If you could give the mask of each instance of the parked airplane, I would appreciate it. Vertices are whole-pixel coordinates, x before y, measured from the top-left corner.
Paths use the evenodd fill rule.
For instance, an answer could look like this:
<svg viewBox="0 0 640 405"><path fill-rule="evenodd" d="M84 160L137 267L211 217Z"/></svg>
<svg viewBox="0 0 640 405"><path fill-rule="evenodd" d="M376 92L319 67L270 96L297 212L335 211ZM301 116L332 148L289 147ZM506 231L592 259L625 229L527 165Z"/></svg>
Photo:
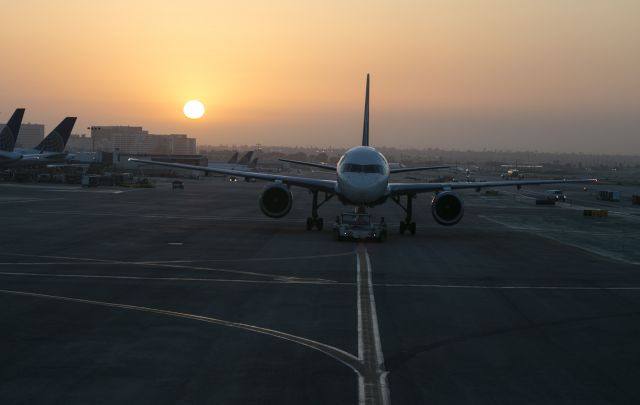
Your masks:
<svg viewBox="0 0 640 405"><path fill-rule="evenodd" d="M228 162L224 163L209 163L207 167L211 168L232 170L243 170L252 169L256 167L257 161L257 157L252 161L251 159L255 151L248 151L238 161L238 152L235 152Z"/></svg>
<svg viewBox="0 0 640 405"><path fill-rule="evenodd" d="M47 154L52 158L54 153L61 154L63 153L76 121L77 117L66 117L62 122L41 141L38 145L33 148L17 148L14 150L25 155Z"/></svg>
<svg viewBox="0 0 640 405"><path fill-rule="evenodd" d="M235 176L253 178L270 182L259 197L259 205L262 212L269 217L280 218L288 214L292 206L292 194L289 188L293 186L309 189L313 194L311 216L307 218L307 229L323 229L323 219L319 217L318 210L323 204L335 196L344 204L355 206L361 211L391 200L400 206L406 213L406 217L400 224L400 233L407 231L414 235L416 231L416 225L412 218L413 210L412 202L418 193L435 192L430 208L434 218L440 225L453 225L459 222L464 215L463 200L452 190L465 189L480 189L486 187L517 186L545 184L594 182L594 179L565 180L487 181L483 182L397 183L389 181L391 174L409 170L404 168L390 169L387 159L377 150L369 146L369 74L367 76L362 144L348 150L339 160L337 166L330 169L336 172L336 180L326 180L292 176L231 170L174 163L169 163L131 158L128 160L148 164L160 165L192 170L225 174ZM295 162L313 167L325 168L326 165L308 162ZM412 168L412 171L433 169L433 167ZM318 193L324 193L324 197L320 202Z"/></svg>
<svg viewBox="0 0 640 405"><path fill-rule="evenodd" d="M25 110L24 108L17 108L14 112L0 133L0 163L16 161L22 158L22 155L14 152L14 148L21 125Z"/></svg>
<svg viewBox="0 0 640 405"><path fill-rule="evenodd" d="M63 121L40 142L36 147L31 149L17 148L11 151L13 159L8 159L0 163L0 167L9 168L44 165L62 162L66 157L65 148L76 120L76 117L66 117Z"/></svg>

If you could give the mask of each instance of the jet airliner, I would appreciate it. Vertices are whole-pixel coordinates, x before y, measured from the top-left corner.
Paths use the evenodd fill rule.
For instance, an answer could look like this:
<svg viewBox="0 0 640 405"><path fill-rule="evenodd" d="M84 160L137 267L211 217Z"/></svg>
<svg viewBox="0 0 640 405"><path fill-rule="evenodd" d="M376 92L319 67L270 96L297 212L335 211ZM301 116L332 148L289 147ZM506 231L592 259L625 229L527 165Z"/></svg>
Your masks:
<svg viewBox="0 0 640 405"><path fill-rule="evenodd" d="M435 193L431 203L432 216L441 225L450 226L456 224L462 219L464 212L463 200L453 191L463 189L474 189L478 191L486 187L496 187L550 184L595 182L595 179L557 180L488 181L480 182L400 183L390 182L390 175L396 173L440 168L446 166L437 166L413 168L391 168L384 155L369 145L369 96L370 78L367 74L362 144L347 150L334 167L312 162L291 161L289 162L335 171L336 179L330 180L243 171L130 158L134 162L157 165L257 179L270 182L265 188L259 198L259 207L265 215L274 218L282 218L291 211L293 199L290 187L306 188L312 192L311 216L307 218L306 226L308 230L315 228L319 230L323 229L323 220L318 213L318 209L331 198L336 197L344 204L354 206L361 211L384 203L390 200L400 206L406 215L399 227L400 233L408 232L412 234L416 233L416 224L413 220L413 199L420 193ZM323 199L318 196L323 193Z"/></svg>
<svg viewBox="0 0 640 405"><path fill-rule="evenodd" d="M19 107L13 114L6 125L0 133L0 168L13 168L23 166L31 166L44 165L61 161L66 157L65 148L76 120L76 117L67 117L33 149L18 148L14 148L16 143L25 109Z"/></svg>

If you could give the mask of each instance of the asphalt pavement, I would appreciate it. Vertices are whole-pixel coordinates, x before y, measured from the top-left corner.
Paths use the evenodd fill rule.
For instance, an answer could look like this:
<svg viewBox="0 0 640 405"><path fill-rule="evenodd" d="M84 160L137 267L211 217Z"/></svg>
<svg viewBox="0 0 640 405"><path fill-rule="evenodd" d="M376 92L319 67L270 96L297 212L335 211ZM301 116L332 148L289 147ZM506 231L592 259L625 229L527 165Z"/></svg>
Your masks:
<svg viewBox="0 0 640 405"><path fill-rule="evenodd" d="M310 210L311 197L305 190L294 191L294 209L280 221L264 217L257 206L262 183L228 182L216 178L185 182L185 190L172 190L165 180L152 189L96 188L50 184L0 184L0 306L0 404L205 404L353 404L360 403L427 404L537 404L542 403L619 404L640 403L640 275L635 242L640 234L634 209L620 209L626 215L587 219L571 204L553 207L536 207L525 190L491 196L471 191L463 193L466 204L465 218L455 227L439 227L431 217L428 196L419 196L414 205L418 235L399 235L396 230L403 213L392 202L371 211L391 224L389 239L383 243L335 242L327 224L346 207L333 200L321 209L326 228L322 232L305 230L304 221Z"/></svg>

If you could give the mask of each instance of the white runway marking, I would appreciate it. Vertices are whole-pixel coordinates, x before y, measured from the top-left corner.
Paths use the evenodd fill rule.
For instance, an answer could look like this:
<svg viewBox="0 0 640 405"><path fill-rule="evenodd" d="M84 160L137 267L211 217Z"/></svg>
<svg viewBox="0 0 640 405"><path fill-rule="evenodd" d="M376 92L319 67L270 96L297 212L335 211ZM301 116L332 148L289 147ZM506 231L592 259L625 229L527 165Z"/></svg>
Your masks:
<svg viewBox="0 0 640 405"><path fill-rule="evenodd" d="M387 284L381 284L380 286L394 288L392 287L411 288L432 288L455 289L494 289L498 290L502 289L509 290L555 290L578 291L640 291L640 286L613 286L609 287L587 286L550 286L504 285L463 285L431 284L396 284L391 283Z"/></svg>
<svg viewBox="0 0 640 405"><path fill-rule="evenodd" d="M24 203L41 202L49 201L64 200L63 198L41 199L43 198L14 198L16 199L10 198L4 198L0 200L0 204Z"/></svg>
<svg viewBox="0 0 640 405"><path fill-rule="evenodd" d="M484 215L478 215L478 217L513 230L527 232L537 236L551 240L569 246L585 251L589 253L598 255L611 260L634 265L640 265L640 262L628 260L618 254L595 247L590 247L570 242L564 239L553 236L550 232L544 232L536 228L531 227L514 225L488 217Z"/></svg>
<svg viewBox="0 0 640 405"><path fill-rule="evenodd" d="M253 332L271 336L299 344L321 352L337 360L351 368L357 373L360 373L360 367L359 360L353 355L335 347L320 342L275 330L247 324L223 320L209 317L154 308L83 299L28 292L8 290L0 290L0 293L41 298L86 304L136 311L159 314L173 317L189 319Z"/></svg>
<svg viewBox="0 0 640 405"><path fill-rule="evenodd" d="M72 257L41 255L32 255L13 253L0 253L0 256L9 256L30 257L51 259L72 260L84 261L90 263L81 263L85 265L128 265L150 267L203 271L231 273L263 278L268 278L277 281L311 281L332 283L334 280L314 278L304 278L265 273L261 273L237 270L196 266L192 266L177 264L157 262L132 262L112 260ZM49 262L45 265L54 265L63 263ZM0 263L0 265L9 265L18 263ZM32 265L44 264L36 262ZM76 263L70 263L71 266Z"/></svg>
<svg viewBox="0 0 640 405"><path fill-rule="evenodd" d="M125 279L151 281L170 281L228 283L267 284L290 284L336 286L353 286L357 283L339 282L330 280L318 279L297 278L293 277L274 280L221 279L217 278L173 277L122 276L118 275L74 274L46 273L20 272L0 272L0 275L34 277L57 277L94 279ZM538 290L606 292L611 291L640 291L640 286L574 286L570 285L556 286L528 285L490 285L456 284L385 283L383 284L371 284L375 287L405 288L453 289L518 290ZM44 263L37 262L33 263L0 263L0 265L86 265L88 263L66 263L54 262ZM96 263L102 265L108 265L111 263ZM359 307L358 320L361 317Z"/></svg>
<svg viewBox="0 0 640 405"><path fill-rule="evenodd" d="M201 282L216 283L234 283L257 284L291 284L314 285L333 285L352 286L354 283L340 283L319 279L308 279L291 277L275 280L254 280L232 279L199 278L185 277L156 277L134 276L108 275L74 274L46 273L18 272L0 272L0 276L48 277L55 278L55 277L66 278L95 279L132 280L157 281Z"/></svg>
<svg viewBox="0 0 640 405"><path fill-rule="evenodd" d="M358 313L358 356L364 367L364 372L359 378L359 404L390 404L388 387L386 379L387 373L381 348L377 315L371 274L372 270L369 257L364 244L359 244L357 252L357 291L358 297L357 301Z"/></svg>
<svg viewBox="0 0 640 405"><path fill-rule="evenodd" d="M312 348L332 357L351 368L358 375L358 387L359 403L364 405L373 404L387 405L390 403L389 392L386 378L388 373L385 369L381 346L372 280L370 259L364 245L360 244L357 251L357 275L358 341L358 357L332 346L308 339L278 331L261 327L201 316L153 308L97 301L20 291L0 290L1 293L27 296L51 299L153 313L196 320L255 332L273 336ZM112 276L94 275L0 272L0 275L36 277L65 277L69 278L143 280L216 282L277 283L329 285L353 286L353 283L340 283L289 278L285 280L269 281L233 280L162 277ZM94 259L100 264L119 264L123 263Z"/></svg>
<svg viewBox="0 0 640 405"><path fill-rule="evenodd" d="M316 259L340 257L353 255L355 251L349 251L347 252L317 255L297 256L272 257L252 258L222 259L212 259L190 260L159 261L137 262L140 263L148 263L150 264L159 263L163 264L168 263L196 263L219 262L243 262L266 261L277 261L300 260Z"/></svg>

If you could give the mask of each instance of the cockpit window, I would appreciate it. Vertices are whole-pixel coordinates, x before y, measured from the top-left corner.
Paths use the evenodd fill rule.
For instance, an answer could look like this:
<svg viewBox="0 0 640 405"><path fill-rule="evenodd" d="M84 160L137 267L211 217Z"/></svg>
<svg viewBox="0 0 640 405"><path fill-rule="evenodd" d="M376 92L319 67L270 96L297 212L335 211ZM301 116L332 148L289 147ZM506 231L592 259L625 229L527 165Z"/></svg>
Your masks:
<svg viewBox="0 0 640 405"><path fill-rule="evenodd" d="M349 172L372 173L376 173L383 174L383 165L364 165L348 163L345 163L342 168L344 172Z"/></svg>

